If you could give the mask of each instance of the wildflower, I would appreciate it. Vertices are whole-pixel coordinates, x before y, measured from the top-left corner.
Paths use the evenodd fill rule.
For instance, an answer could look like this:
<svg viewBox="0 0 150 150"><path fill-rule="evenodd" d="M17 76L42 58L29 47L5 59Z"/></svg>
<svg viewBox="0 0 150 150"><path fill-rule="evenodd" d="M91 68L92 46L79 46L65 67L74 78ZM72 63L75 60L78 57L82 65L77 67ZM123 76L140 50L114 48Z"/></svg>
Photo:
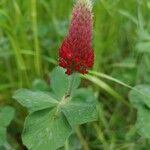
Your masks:
<svg viewBox="0 0 150 150"><path fill-rule="evenodd" d="M84 74L88 73L88 69L92 68L92 67L94 63L94 53L92 47L92 42L91 44L92 38L92 30L93 26L92 13L92 5L90 0L77 0L77 2L73 10L72 17L69 29L69 33L68 34L64 40L59 50L59 65L62 67L67 69L66 74L70 75L74 72L78 72Z"/></svg>

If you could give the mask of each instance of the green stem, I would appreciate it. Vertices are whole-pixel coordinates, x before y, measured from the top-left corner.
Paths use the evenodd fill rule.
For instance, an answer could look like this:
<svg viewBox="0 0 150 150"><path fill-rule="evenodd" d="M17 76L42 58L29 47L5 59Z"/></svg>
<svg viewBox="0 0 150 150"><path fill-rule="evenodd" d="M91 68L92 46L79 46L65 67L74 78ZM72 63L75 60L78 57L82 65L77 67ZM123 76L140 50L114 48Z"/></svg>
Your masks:
<svg viewBox="0 0 150 150"><path fill-rule="evenodd" d="M69 150L69 145L68 138L65 143L65 150Z"/></svg>
<svg viewBox="0 0 150 150"><path fill-rule="evenodd" d="M70 78L68 91L67 94L67 96L70 96L72 92L73 88L74 81L75 77L75 73L73 73Z"/></svg>
<svg viewBox="0 0 150 150"><path fill-rule="evenodd" d="M71 99L69 98L72 92L73 88L74 81L75 77L75 74L72 74L70 77L69 83L69 87L67 92L66 93L64 97L63 95L63 97L59 103L57 107L57 109L55 115L56 117L58 115L60 111L60 107L66 103L69 102L67 101Z"/></svg>

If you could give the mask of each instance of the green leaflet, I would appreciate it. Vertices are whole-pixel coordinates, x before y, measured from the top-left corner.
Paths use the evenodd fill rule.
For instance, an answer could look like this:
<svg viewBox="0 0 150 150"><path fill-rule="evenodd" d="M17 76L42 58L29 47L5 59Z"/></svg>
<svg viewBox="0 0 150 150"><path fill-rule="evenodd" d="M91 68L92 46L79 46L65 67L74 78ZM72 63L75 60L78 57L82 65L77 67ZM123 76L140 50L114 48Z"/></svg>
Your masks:
<svg viewBox="0 0 150 150"><path fill-rule="evenodd" d="M40 79L35 79L32 84L32 89L34 90L45 91L49 91L49 87L47 83L46 85L46 82Z"/></svg>
<svg viewBox="0 0 150 150"><path fill-rule="evenodd" d="M144 105L145 105L150 108L150 85L139 85L134 88L134 89L130 91L129 96L131 103L132 101L133 106L135 106L138 110L139 106Z"/></svg>
<svg viewBox="0 0 150 150"><path fill-rule="evenodd" d="M0 108L0 146L2 146L6 141L6 133L7 127L10 123L14 116L15 111L14 108L7 106L8 107Z"/></svg>
<svg viewBox="0 0 150 150"><path fill-rule="evenodd" d="M50 79L51 83L51 87L55 95L58 95L56 96L60 99L62 99L62 98L66 93L68 91L70 84L69 86L69 81L70 81L72 77L65 74L65 70L59 67L57 67L52 71ZM79 86L80 82L80 76L79 78L78 74L74 74L73 81L72 89L74 90Z"/></svg>
<svg viewBox="0 0 150 150"><path fill-rule="evenodd" d="M24 127L23 136L22 135L23 143L29 148L27 149L36 150L54 150L62 146L63 146L64 142L65 142L66 138L68 138L71 132L71 128L63 114L59 114L61 115L59 117L55 117L55 110L47 109L46 110L38 111L31 114L27 117L25 123Z"/></svg>
<svg viewBox="0 0 150 150"><path fill-rule="evenodd" d="M15 99L23 106L27 108L28 108L28 109L30 113L33 112L44 109L49 108L56 106L57 102L58 104L57 100L56 100L49 94L45 92L41 91L33 91L25 89L21 89L17 91L16 91L13 97Z"/></svg>
<svg viewBox="0 0 150 150"><path fill-rule="evenodd" d="M1 126L0 127L0 146L2 146L6 141L6 128Z"/></svg>
<svg viewBox="0 0 150 150"><path fill-rule="evenodd" d="M39 88L39 84L37 84L38 87L34 87L34 91L25 89L18 90L14 95L13 98L17 100L20 104L27 108L30 113L27 117L25 121L24 128L22 136L23 143L27 146L28 149L33 150L42 150L40 149L49 150L55 150L63 146L66 140L72 132L72 129L78 125L92 121L96 121L96 101L93 92L89 89L76 89L80 83L80 77L76 74L72 77L66 75L63 69L57 67L52 71L51 78L51 85L52 93L47 91L45 93L42 88L42 91L39 91L42 87ZM73 77L73 82L71 86L73 91L71 97L66 97L66 93L70 86L69 81Z"/></svg>
<svg viewBox="0 0 150 150"><path fill-rule="evenodd" d="M140 135L146 138L150 138L150 109L149 109L142 107L140 108L138 108L137 117L136 127Z"/></svg>
<svg viewBox="0 0 150 150"><path fill-rule="evenodd" d="M129 98L133 105L137 110L137 116L136 127L141 136L145 137L146 138L150 138L150 129L149 131L150 127L150 85L139 85L137 86L132 90L131 91L129 94Z"/></svg>
<svg viewBox="0 0 150 150"><path fill-rule="evenodd" d="M79 89L74 93L73 98L70 102L62 107L62 111L63 111L68 120L68 121L72 127L85 123L97 120L96 103L95 97L94 96L91 90L87 89Z"/></svg>
<svg viewBox="0 0 150 150"><path fill-rule="evenodd" d="M61 68L58 67L56 68L52 71L50 80L51 84L51 87L54 93L54 95L55 93L60 100L63 96L64 96L67 91L69 87L69 82L68 77L65 73L65 70Z"/></svg>

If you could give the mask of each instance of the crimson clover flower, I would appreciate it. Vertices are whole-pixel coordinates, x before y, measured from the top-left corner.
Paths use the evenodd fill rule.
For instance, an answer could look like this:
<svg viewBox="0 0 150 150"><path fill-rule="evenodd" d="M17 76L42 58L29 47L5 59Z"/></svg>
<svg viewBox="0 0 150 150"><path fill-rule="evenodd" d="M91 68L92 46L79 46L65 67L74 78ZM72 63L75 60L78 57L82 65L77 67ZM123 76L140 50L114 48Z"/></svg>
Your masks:
<svg viewBox="0 0 150 150"><path fill-rule="evenodd" d="M64 40L59 50L59 66L60 66L66 69L66 74L70 75L75 72L78 72L84 74L88 73L88 69L92 68L92 67L94 63L94 53L92 47L92 30L93 26L92 13L92 7L91 0L77 0L72 13L72 17L69 29L69 33L68 34Z"/></svg>

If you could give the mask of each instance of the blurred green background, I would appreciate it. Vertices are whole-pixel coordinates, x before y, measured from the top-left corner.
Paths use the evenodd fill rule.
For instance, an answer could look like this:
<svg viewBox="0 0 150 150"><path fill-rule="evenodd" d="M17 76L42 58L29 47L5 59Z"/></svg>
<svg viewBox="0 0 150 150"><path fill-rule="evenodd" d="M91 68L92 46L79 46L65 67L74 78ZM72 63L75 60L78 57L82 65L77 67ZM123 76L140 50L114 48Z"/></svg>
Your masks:
<svg viewBox="0 0 150 150"><path fill-rule="evenodd" d="M84 125L79 128L80 132L71 137L69 150L89 150L84 148L88 146L90 150L150 150L150 141L142 138L138 135L134 125L136 118L136 111L128 101L128 93L130 89L129 85L134 86L141 83L150 83L150 0L94 0L93 3L94 25L93 36L93 46L95 53L95 64L93 69L95 73L91 72L91 74L83 79L82 86L92 86L98 99L97 107L99 115L99 119L97 122ZM21 150L26 148L22 144L20 136L23 126L23 122L27 112L11 98L13 92L17 89L23 87L31 87L32 83L34 79L43 79L48 82L49 78L49 73L57 64L59 46L67 33L72 9L74 2L73 0L0 0L0 105L3 106L10 105L16 108L16 114L14 119L8 129L8 140L12 148L11 149ZM127 84L128 85L119 85L120 81ZM82 148L83 144L87 145Z"/></svg>

